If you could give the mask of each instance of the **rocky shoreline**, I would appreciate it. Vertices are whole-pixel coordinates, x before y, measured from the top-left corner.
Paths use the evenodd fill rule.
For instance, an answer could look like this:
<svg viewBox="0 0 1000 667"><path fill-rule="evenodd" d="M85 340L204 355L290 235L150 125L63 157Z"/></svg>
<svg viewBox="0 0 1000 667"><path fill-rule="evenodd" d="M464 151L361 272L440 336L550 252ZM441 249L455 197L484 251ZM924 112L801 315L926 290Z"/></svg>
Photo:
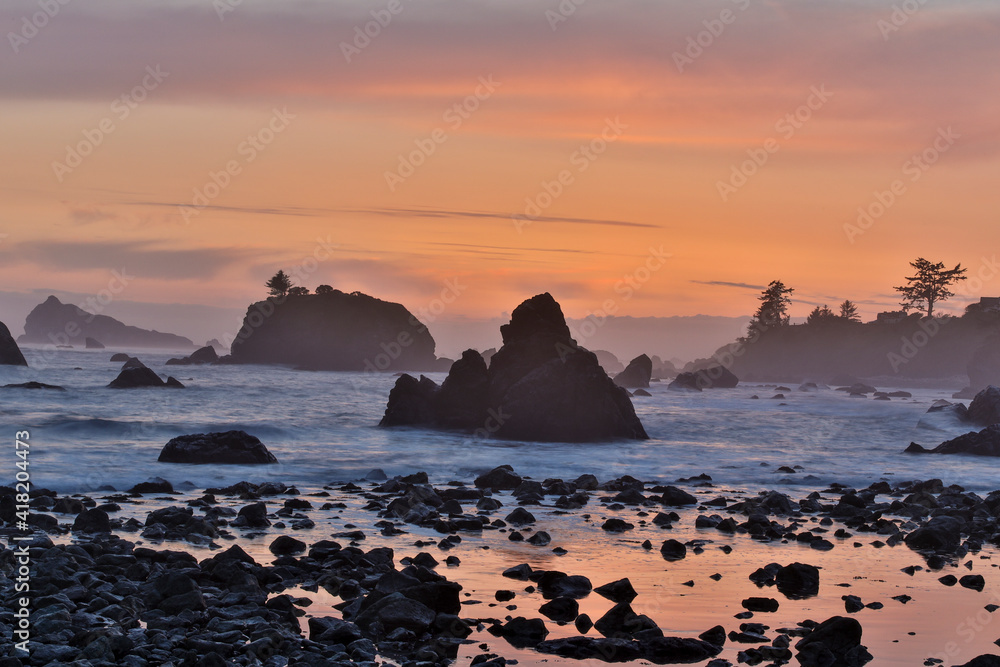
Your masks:
<svg viewBox="0 0 1000 667"><path fill-rule="evenodd" d="M124 493L65 497L39 489L31 492L33 538L0 551L1 626L3 665L334 665L390 663L411 667L465 663L490 667L555 660L723 665L744 664L860 665L890 657L869 648L865 614L888 613L933 592L974 594L988 624L1000 596L988 563L1000 540L1000 491L981 497L935 480L853 489L835 485L795 499L774 490L742 495L717 486L704 474L669 482L644 482L627 476L601 482L591 474L572 480L533 480L503 466L465 483L429 484L426 473L336 484L303 492L280 483L251 484L177 493L169 482L154 480ZM908 592L878 600L831 592L830 565L817 567L808 560L839 557L852 569L876 578L886 553L907 564L901 577L933 577ZM650 593L681 601L703 587L705 579L722 587L704 627L671 634L656 620L670 604L664 598L651 605ZM16 549L28 543L32 566L31 639L28 656L14 650ZM774 613L828 598L836 593L839 612L774 627ZM8 539L15 534L11 489L3 489L0 512ZM608 550L622 565L590 573L587 554L599 561ZM999 659L965 657L948 664L994 665ZM711 554L732 566L714 573L703 563Z"/></svg>

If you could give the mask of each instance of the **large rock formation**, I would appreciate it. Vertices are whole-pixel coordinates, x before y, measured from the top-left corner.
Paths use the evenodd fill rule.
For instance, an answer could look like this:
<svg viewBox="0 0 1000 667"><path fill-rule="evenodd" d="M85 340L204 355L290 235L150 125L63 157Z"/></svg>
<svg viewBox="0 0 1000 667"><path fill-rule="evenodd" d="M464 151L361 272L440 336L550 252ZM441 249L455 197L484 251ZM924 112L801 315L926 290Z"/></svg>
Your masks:
<svg viewBox="0 0 1000 667"><path fill-rule="evenodd" d="M969 454L983 456L1000 456L1000 424L995 424L977 432L970 432L944 442L932 449L927 449L916 443L911 443L905 451L906 453L925 454Z"/></svg>
<svg viewBox="0 0 1000 667"><path fill-rule="evenodd" d="M648 388L652 373L653 365L652 361L647 355L643 354L631 360L626 368L614 377L614 382L619 386L627 388Z"/></svg>
<svg viewBox="0 0 1000 667"><path fill-rule="evenodd" d="M400 377L391 393L382 426L417 425L459 429L502 438L544 441L590 441L620 438L644 439L648 437L634 411L626 390L615 385L598 363L596 355L578 345L571 337L559 304L546 292L527 300L514 310L510 323L500 327L504 345L492 356L489 369L477 351L469 350L455 363L441 388L424 376L419 380L407 375Z"/></svg>
<svg viewBox="0 0 1000 667"><path fill-rule="evenodd" d="M278 462L275 456L263 445L259 439L241 430L179 436L170 440L163 448L157 460L161 462L205 464L270 464Z"/></svg>
<svg viewBox="0 0 1000 667"><path fill-rule="evenodd" d="M125 324L106 315L95 315L71 304L63 304L54 296L50 296L30 312L25 322L25 334L17 340L21 342L40 344L85 346L87 338L97 339L106 346L123 347L145 347L175 349L189 349L194 347L192 341L182 336L143 329Z"/></svg>
<svg viewBox="0 0 1000 667"><path fill-rule="evenodd" d="M99 341L91 337L85 337L85 349L105 349L106 346Z"/></svg>
<svg viewBox="0 0 1000 667"><path fill-rule="evenodd" d="M231 348L231 356L223 359L230 363L262 363L289 364L310 369L351 371L435 370L435 342L426 327L402 305L384 301L356 292L348 294L335 290L328 293L273 298L249 306L243 325Z"/></svg>
<svg viewBox="0 0 1000 667"><path fill-rule="evenodd" d="M985 426L1000 423L1000 389L996 386L990 385L978 393L969 405L966 415L968 421L976 425Z"/></svg>
<svg viewBox="0 0 1000 667"><path fill-rule="evenodd" d="M3 322L0 322L0 365L9 365L26 366L28 365L16 342Z"/></svg>

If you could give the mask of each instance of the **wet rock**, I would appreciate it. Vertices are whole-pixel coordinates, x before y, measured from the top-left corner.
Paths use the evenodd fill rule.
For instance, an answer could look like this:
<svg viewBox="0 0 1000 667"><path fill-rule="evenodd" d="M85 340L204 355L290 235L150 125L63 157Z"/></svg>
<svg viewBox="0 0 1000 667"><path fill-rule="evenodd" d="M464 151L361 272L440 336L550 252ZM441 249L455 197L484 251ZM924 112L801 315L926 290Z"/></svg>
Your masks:
<svg viewBox="0 0 1000 667"><path fill-rule="evenodd" d="M553 621L566 623L573 622L579 614L579 605L577 601L571 598L559 597L551 600L542 605L539 609L540 613Z"/></svg>
<svg viewBox="0 0 1000 667"><path fill-rule="evenodd" d="M98 533L108 533L112 530L109 515L105 511L95 508L84 510L79 513L74 522L72 528L73 532Z"/></svg>
<svg viewBox="0 0 1000 667"><path fill-rule="evenodd" d="M541 642L536 645L535 649L540 653L578 660L597 660L607 662L627 662L639 659L642 655L639 643L630 639L619 638L570 637Z"/></svg>
<svg viewBox="0 0 1000 667"><path fill-rule="evenodd" d="M680 560L686 557L687 553L686 545L674 539L668 539L662 543L660 550L662 557L668 561L673 561Z"/></svg>
<svg viewBox="0 0 1000 667"><path fill-rule="evenodd" d="M637 593L628 578L623 578L603 585L594 589L594 592L616 603L628 603L635 599Z"/></svg>
<svg viewBox="0 0 1000 667"><path fill-rule="evenodd" d="M509 514L504 518L508 523L519 526L522 525L526 525L535 523L536 519L529 511L522 507L517 507Z"/></svg>
<svg viewBox="0 0 1000 667"><path fill-rule="evenodd" d="M310 640L325 644L338 644L347 645L362 638L361 630L353 623L332 617L310 617L308 621L309 636Z"/></svg>
<svg viewBox="0 0 1000 667"><path fill-rule="evenodd" d="M635 528L634 525L616 517L614 517L605 521L601 526L602 530L613 533L622 533Z"/></svg>
<svg viewBox="0 0 1000 667"><path fill-rule="evenodd" d="M569 597L575 599L580 599L589 595L593 586L587 577L580 575L567 575L561 571L550 570L542 573L535 578L539 589L547 600L557 597Z"/></svg>
<svg viewBox="0 0 1000 667"><path fill-rule="evenodd" d="M804 599L818 595L819 589L820 576L818 568L812 565L795 562L779 569L773 576L778 590L789 599L796 600Z"/></svg>
<svg viewBox="0 0 1000 667"><path fill-rule="evenodd" d="M819 624L805 637L794 646L798 652L796 656L802 667L830 667L835 665L858 666L866 664L872 658L861 644L863 631L860 623L851 617L835 616Z"/></svg>
<svg viewBox="0 0 1000 667"><path fill-rule="evenodd" d="M724 627L720 625L718 625L698 635L700 639L715 646L722 647L726 641L726 633Z"/></svg>
<svg viewBox="0 0 1000 667"><path fill-rule="evenodd" d="M697 504L697 498L689 493L674 486L666 486L659 501L664 505L670 507L676 507Z"/></svg>
<svg viewBox="0 0 1000 667"><path fill-rule="evenodd" d="M269 546L269 550L274 554L279 556L300 554L306 552L306 544L302 541L286 535L279 535Z"/></svg>
<svg viewBox="0 0 1000 667"><path fill-rule="evenodd" d="M190 355L185 357L168 359L164 365L198 365L214 363L219 360L218 354L211 345L200 348Z"/></svg>
<svg viewBox="0 0 1000 667"><path fill-rule="evenodd" d="M127 492L134 494L172 494L174 490L170 482L159 477L155 477L135 485Z"/></svg>
<svg viewBox="0 0 1000 667"><path fill-rule="evenodd" d="M968 662L961 665L956 665L956 667L1000 667L1000 656L993 654L984 654L974 658Z"/></svg>
<svg viewBox="0 0 1000 667"><path fill-rule="evenodd" d="M954 552L960 544L961 534L964 524L960 519L946 515L940 515L932 518L923 526L909 533L904 539L906 545L915 550L946 552Z"/></svg>
<svg viewBox="0 0 1000 667"><path fill-rule="evenodd" d="M482 489L487 488L495 490L512 490L517 488L522 482L522 478L518 475L514 473L511 466L505 465L496 468L478 477L475 481L475 486Z"/></svg>
<svg viewBox="0 0 1000 667"><path fill-rule="evenodd" d="M271 523L267 516L267 508L265 502L259 502L245 506L239 510L237 517L232 524L233 526L254 528L270 526Z"/></svg>
<svg viewBox="0 0 1000 667"><path fill-rule="evenodd" d="M775 612L779 607L778 601L772 598L760 597L750 597L742 601L742 606L749 611L754 612Z"/></svg>
<svg viewBox="0 0 1000 667"><path fill-rule="evenodd" d="M640 643L643 658L655 664L694 663L710 659L720 652L720 646L699 639L670 637L660 637L658 638L644 639Z"/></svg>
<svg viewBox="0 0 1000 667"><path fill-rule="evenodd" d="M655 622L647 616L636 613L628 603L618 603L595 622L594 627L597 631L606 637L612 638L619 637L634 637L639 633L645 631L659 631Z"/></svg>
<svg viewBox="0 0 1000 667"><path fill-rule="evenodd" d="M426 631L435 620L435 612L422 603L407 597L403 593L395 592L380 599L359 614L355 620L356 624L364 631L377 620L386 631L402 627L417 633Z"/></svg>
<svg viewBox="0 0 1000 667"><path fill-rule="evenodd" d="M860 597L853 595L846 595L841 597L843 598L845 605L845 610L849 613L855 613L862 610L865 606Z"/></svg>
<svg viewBox="0 0 1000 667"><path fill-rule="evenodd" d="M3 389L24 389L37 390L35 389L45 390L66 391L64 387L61 386L42 383L35 381L30 381L25 383L9 384L3 385Z"/></svg>
<svg viewBox="0 0 1000 667"><path fill-rule="evenodd" d="M528 619L524 617L515 617L502 626L498 633L516 647L530 647L537 646L549 634L544 622L540 619Z"/></svg>
<svg viewBox="0 0 1000 667"><path fill-rule="evenodd" d="M551 536L545 531L538 531L528 538L527 542L535 546L546 546L551 543Z"/></svg>
<svg viewBox="0 0 1000 667"><path fill-rule="evenodd" d="M158 461L173 463L217 464L272 464L278 462L275 456L263 445L259 439L241 430L233 430L225 432L217 432L179 436L168 441L159 454Z"/></svg>
<svg viewBox="0 0 1000 667"><path fill-rule="evenodd" d="M962 587L982 592L985 586L985 578L981 575L973 574L963 576L959 579L959 583Z"/></svg>

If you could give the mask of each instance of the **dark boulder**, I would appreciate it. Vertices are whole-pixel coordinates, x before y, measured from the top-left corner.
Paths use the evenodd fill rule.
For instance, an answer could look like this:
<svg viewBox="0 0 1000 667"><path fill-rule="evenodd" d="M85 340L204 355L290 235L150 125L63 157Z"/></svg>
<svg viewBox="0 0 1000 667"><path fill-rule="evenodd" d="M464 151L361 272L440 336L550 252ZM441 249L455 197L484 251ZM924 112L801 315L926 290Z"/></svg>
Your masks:
<svg viewBox="0 0 1000 667"><path fill-rule="evenodd" d="M314 617L308 618L309 637L311 641L326 644L338 644L347 645L362 638L362 633L356 624L333 617Z"/></svg>
<svg viewBox="0 0 1000 667"><path fill-rule="evenodd" d="M84 510L78 514L71 529L75 532L96 533L107 533L111 531L111 526L109 516L106 512L100 509L95 508Z"/></svg>
<svg viewBox="0 0 1000 667"><path fill-rule="evenodd" d="M968 662L961 665L956 665L956 667L1000 667L1000 656L993 654L984 654L974 658Z"/></svg>
<svg viewBox="0 0 1000 667"><path fill-rule="evenodd" d="M616 603L629 603L637 597L637 593L628 578L623 578L595 588L594 592Z"/></svg>
<svg viewBox="0 0 1000 667"><path fill-rule="evenodd" d="M704 389L723 388L735 388L740 380L724 366L716 365L693 371L681 373L668 385L668 389L700 391Z"/></svg>
<svg viewBox="0 0 1000 667"><path fill-rule="evenodd" d="M654 637L640 642L642 657L653 664L686 664L699 663L710 659L720 652L720 646L699 639L675 637Z"/></svg>
<svg viewBox="0 0 1000 667"><path fill-rule="evenodd" d="M990 385L978 393L969 405L967 412L967 419L974 424L982 426L988 426L1000 423L1000 388L994 385Z"/></svg>
<svg viewBox="0 0 1000 667"><path fill-rule="evenodd" d="M544 640L548 633L545 623L540 619L528 619L524 617L515 617L499 628L498 633L515 647L534 647Z"/></svg>
<svg viewBox="0 0 1000 667"><path fill-rule="evenodd" d="M959 546L961 539L961 534L964 524L960 519L946 515L940 515L931 518L925 525L910 532L904 539L905 543L912 549L920 551L947 552L954 552Z"/></svg>
<svg viewBox="0 0 1000 667"><path fill-rule="evenodd" d="M697 504L697 500L694 496L687 492L674 486L666 486L660 499L660 501L664 506L676 507Z"/></svg>
<svg viewBox="0 0 1000 667"><path fill-rule="evenodd" d="M631 360L625 370L614 376L614 383L620 387L631 388L648 388L652 372L652 361L647 355L643 354Z"/></svg>
<svg viewBox="0 0 1000 667"><path fill-rule="evenodd" d="M462 429L477 435L513 439L543 441L595 441L619 438L644 439L648 438L637 417L626 390L615 385L601 367L593 353L581 347L571 338L559 305L549 294L541 294L526 301L516 308L509 323L501 327L504 344L491 358L484 388L483 373L485 363L479 353L469 350L454 364L442 388L406 376L400 377L390 395L385 415L380 423L384 426L419 425Z"/></svg>
<svg viewBox="0 0 1000 667"><path fill-rule="evenodd" d="M861 643L863 631L860 622L850 617L835 616L821 623L794 646L798 652L796 657L802 667L859 667L870 661L871 657Z"/></svg>
<svg viewBox="0 0 1000 667"><path fill-rule="evenodd" d="M271 553L278 556L289 555L294 555L306 552L306 544L300 540L287 535L280 535L272 541L268 548Z"/></svg>
<svg viewBox="0 0 1000 667"><path fill-rule="evenodd" d="M777 589L789 599L795 600L804 599L818 595L819 589L820 576L818 568L812 565L795 562L779 569L774 577Z"/></svg>
<svg viewBox="0 0 1000 667"><path fill-rule="evenodd" d="M1000 456L1000 424L994 424L978 432L970 432L942 443L932 449L927 449L916 443L911 443L903 452L918 454L966 454L995 457Z"/></svg>
<svg viewBox="0 0 1000 667"><path fill-rule="evenodd" d="M0 365L7 365L26 366L28 365L14 338L11 335L6 325L0 321Z"/></svg>
<svg viewBox="0 0 1000 667"><path fill-rule="evenodd" d="M232 525L242 527L265 527L271 525L267 515L267 510L265 502L258 502L243 507L239 511Z"/></svg>
<svg viewBox="0 0 1000 667"><path fill-rule="evenodd" d="M131 493L173 493L174 490L170 482L159 477L155 477L135 485L127 492Z"/></svg>
<svg viewBox="0 0 1000 667"><path fill-rule="evenodd" d="M579 636L549 640L539 643L533 648L540 653L578 660L609 662L628 662L638 660L643 657L639 643L629 638L600 638Z"/></svg>
<svg viewBox="0 0 1000 667"><path fill-rule="evenodd" d="M514 472L511 466L507 465L502 465L476 478L475 482L475 486L480 489L507 490L512 490L517 488L522 482L522 478Z"/></svg>
<svg viewBox="0 0 1000 667"><path fill-rule="evenodd" d="M277 463L276 457L263 445L259 439L240 430L233 431L186 435L173 438L163 447L158 458L158 462L208 464L270 464Z"/></svg>
<svg viewBox="0 0 1000 667"><path fill-rule="evenodd" d="M636 613L629 604L623 602L616 605L595 622L594 628L606 637L633 637L641 632L650 630L657 631L658 627L652 619L647 616Z"/></svg>
<svg viewBox="0 0 1000 667"><path fill-rule="evenodd" d="M698 383L698 376L692 372L685 372L677 375L668 385L668 389L678 391L702 391L702 387Z"/></svg>
<svg viewBox="0 0 1000 667"><path fill-rule="evenodd" d="M218 361L219 357L213 346L206 346L199 349L187 357L177 358L172 358L166 361L166 365L194 365L209 364Z"/></svg>
<svg viewBox="0 0 1000 667"><path fill-rule="evenodd" d="M681 560L685 558L687 554L686 546L682 543L674 539L668 539L662 543L660 550L662 556L665 560L672 561Z"/></svg>
<svg viewBox="0 0 1000 667"><path fill-rule="evenodd" d="M575 600L571 598L561 597L557 597L545 603L539 608L539 612L543 615L552 620L561 623L570 623L574 621L579 614L579 603Z"/></svg>
<svg viewBox="0 0 1000 667"><path fill-rule="evenodd" d="M359 613L355 621L364 632L377 620L385 631L391 631L397 628L404 628L418 633L426 631L433 623L435 619L435 612L425 605L398 592L394 592L380 599L370 606Z"/></svg>
<svg viewBox="0 0 1000 667"><path fill-rule="evenodd" d="M123 353L114 353L110 358L110 362L127 362L130 358L129 354Z"/></svg>

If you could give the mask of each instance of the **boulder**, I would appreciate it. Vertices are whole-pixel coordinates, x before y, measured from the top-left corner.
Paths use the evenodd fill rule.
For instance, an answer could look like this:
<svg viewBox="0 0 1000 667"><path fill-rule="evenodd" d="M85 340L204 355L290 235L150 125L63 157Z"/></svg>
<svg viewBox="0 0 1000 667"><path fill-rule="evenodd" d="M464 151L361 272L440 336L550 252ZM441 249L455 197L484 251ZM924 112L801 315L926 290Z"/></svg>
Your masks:
<svg viewBox="0 0 1000 667"><path fill-rule="evenodd" d="M127 362L130 358L129 354L123 353L114 353L110 358L110 362Z"/></svg>
<svg viewBox="0 0 1000 667"><path fill-rule="evenodd" d="M194 365L209 364L218 361L219 357L214 347L210 346L205 346L197 350L189 356L180 358L172 358L166 361L166 365Z"/></svg>
<svg viewBox="0 0 1000 667"><path fill-rule="evenodd" d="M419 381L407 375L400 377L390 394L385 414L380 426L416 425L461 429L479 436L494 436L507 439L574 442L607 440L616 438L643 439L648 438L635 412L626 390L614 384L601 367L593 353L581 347L572 339L558 303L547 293L528 299L514 310L510 323L500 327L504 344L491 358L484 382L483 373L485 362L477 352L469 350L454 364L442 388L423 378Z"/></svg>
<svg viewBox="0 0 1000 667"><path fill-rule="evenodd" d="M7 365L26 366L28 365L16 342L3 322L0 322L0 365Z"/></svg>
<svg viewBox="0 0 1000 667"><path fill-rule="evenodd" d="M940 515L931 518L925 525L910 532L903 540L913 550L952 553L959 547L961 540L961 535L964 525L961 519L946 515Z"/></svg>
<svg viewBox="0 0 1000 667"><path fill-rule="evenodd" d="M648 388L652 372L652 361L647 355L643 354L631 360L625 369L614 377L615 384L621 387L630 388Z"/></svg>
<svg viewBox="0 0 1000 667"><path fill-rule="evenodd" d="M358 292L348 293L332 290L326 293L271 298L248 306L242 329L232 344L228 363L241 364L256 363L287 364L317 370L356 371L436 371L435 342L426 326L401 304L388 302Z"/></svg>
<svg viewBox="0 0 1000 667"><path fill-rule="evenodd" d="M49 344L54 340L66 341L73 345L85 345L88 338L115 347L144 347L188 350L195 347L191 340L181 336L130 326L106 315L96 315L71 304L63 304L53 295L32 310L26 318L25 333L19 340L30 343Z"/></svg>
<svg viewBox="0 0 1000 667"><path fill-rule="evenodd" d="M96 508L91 509L86 509L79 513L73 524L72 529L75 532L98 533L110 533L111 527L109 516L106 511Z"/></svg>
<svg viewBox="0 0 1000 667"><path fill-rule="evenodd" d="M969 405L967 412L967 418L971 423L982 426L988 426L1000 423L1000 388L994 385L990 385L978 393Z"/></svg>
<svg viewBox="0 0 1000 667"><path fill-rule="evenodd" d="M821 623L795 645L798 652L797 659L802 667L827 667L839 665L849 666L858 666L866 664L872 658L861 644L863 632L861 624L856 620L849 617L835 616Z"/></svg>
<svg viewBox="0 0 1000 667"><path fill-rule="evenodd" d="M966 454L995 457L1000 455L1000 424L994 424L978 432L970 432L942 443L932 449L928 449L918 444L913 442L906 448L905 453L922 454Z"/></svg>
<svg viewBox="0 0 1000 667"><path fill-rule="evenodd" d="M522 482L522 478L513 471L512 467L508 465L499 466L484 474L477 477L474 483L476 487L482 489L487 488L497 490L512 490L517 488Z"/></svg>
<svg viewBox="0 0 1000 667"><path fill-rule="evenodd" d="M963 403L954 403L940 399L933 402L926 412L917 423L918 427L929 429L943 430L968 422L968 410Z"/></svg>
<svg viewBox="0 0 1000 667"><path fill-rule="evenodd" d="M812 565L795 562L779 569L775 576L776 589L789 599L796 600L804 599L818 595L819 589L820 576L818 568Z"/></svg>
<svg viewBox="0 0 1000 667"><path fill-rule="evenodd" d="M179 436L168 441L161 451L157 460L161 462L176 463L214 464L272 464L278 462L275 456L263 445L259 439L240 430Z"/></svg>

